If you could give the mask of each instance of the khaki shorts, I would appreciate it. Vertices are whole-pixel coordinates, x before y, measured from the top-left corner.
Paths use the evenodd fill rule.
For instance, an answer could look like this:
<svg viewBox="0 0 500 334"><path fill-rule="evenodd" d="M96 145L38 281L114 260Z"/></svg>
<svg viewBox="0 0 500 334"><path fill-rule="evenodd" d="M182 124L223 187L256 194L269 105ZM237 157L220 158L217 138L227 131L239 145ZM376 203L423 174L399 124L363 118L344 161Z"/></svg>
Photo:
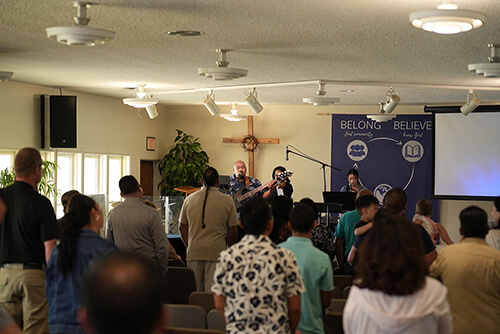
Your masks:
<svg viewBox="0 0 500 334"><path fill-rule="evenodd" d="M48 302L45 295L45 271L42 269L25 269L23 264L5 264L0 269L0 303L22 329L25 334L40 334L49 333L48 322Z"/></svg>

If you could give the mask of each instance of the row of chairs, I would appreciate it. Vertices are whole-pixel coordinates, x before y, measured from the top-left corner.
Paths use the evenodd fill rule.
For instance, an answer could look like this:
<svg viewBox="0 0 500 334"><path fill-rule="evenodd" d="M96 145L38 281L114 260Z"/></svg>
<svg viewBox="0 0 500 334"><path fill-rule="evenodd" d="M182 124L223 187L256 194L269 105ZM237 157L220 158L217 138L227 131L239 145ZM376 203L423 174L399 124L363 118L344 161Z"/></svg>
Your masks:
<svg viewBox="0 0 500 334"><path fill-rule="evenodd" d="M342 291L339 287L335 286L332 292L332 296L330 296L334 299L347 299L351 288L351 286L349 286L345 287Z"/></svg>
<svg viewBox="0 0 500 334"><path fill-rule="evenodd" d="M219 312L215 308L212 294L201 292L194 292L189 298L189 305L175 305L171 304L164 307L169 307L170 317L170 326L179 328L202 329L216 330L224 332L225 328L225 323ZM324 319L325 333L343 333L342 322L343 310L347 299L341 299L333 298L330 305L326 310L326 316Z"/></svg>
<svg viewBox="0 0 500 334"><path fill-rule="evenodd" d="M225 323L222 317L216 309L214 300L213 293L193 291L188 298L188 303L184 304L165 304L164 307L169 311L169 327L188 329L193 330L204 329L225 332Z"/></svg>
<svg viewBox="0 0 500 334"><path fill-rule="evenodd" d="M344 275L334 274L334 289L332 293L332 298L330 306L326 310L326 315L323 322L324 324L324 329L325 333L344 333L343 328L343 311L351 288L353 276L349 275Z"/></svg>
<svg viewBox="0 0 500 334"><path fill-rule="evenodd" d="M177 328L193 327L194 319L198 319L195 328L201 330L214 330L225 331L224 321L218 312L215 307L212 293L196 292L196 283L193 271L185 267L169 267L167 278L167 301L170 307L170 326ZM334 275L334 289L332 295L332 303L327 310L325 321L325 328L335 328L334 334L342 330L342 310L349 293L352 282L352 276L346 275Z"/></svg>
<svg viewBox="0 0 500 334"><path fill-rule="evenodd" d="M352 284L353 277L350 275L340 275L334 274L333 277L334 285L340 288L341 291L343 291L345 287L351 286Z"/></svg>
<svg viewBox="0 0 500 334"><path fill-rule="evenodd" d="M186 267L176 266L168 266L166 290L166 303L177 304L189 304L189 297L192 292L196 291L196 282L194 272L190 269ZM348 275L334 275L334 286L338 288L341 292L340 296L336 294L334 298L347 298L344 294L345 288L352 286L352 276ZM180 261L181 264L184 264Z"/></svg>
<svg viewBox="0 0 500 334"><path fill-rule="evenodd" d="M323 322L324 324L324 329L325 333L333 333L337 334L339 333L343 333L343 323L342 325L343 317L343 310L345 306L346 299L337 299L333 298L330 305L326 310L326 315Z"/></svg>
<svg viewBox="0 0 500 334"><path fill-rule="evenodd" d="M225 324L222 317L216 309L212 309L207 313L203 307L196 305L165 304L164 306L169 313L169 327L191 329L205 329L217 331L224 333L225 331Z"/></svg>

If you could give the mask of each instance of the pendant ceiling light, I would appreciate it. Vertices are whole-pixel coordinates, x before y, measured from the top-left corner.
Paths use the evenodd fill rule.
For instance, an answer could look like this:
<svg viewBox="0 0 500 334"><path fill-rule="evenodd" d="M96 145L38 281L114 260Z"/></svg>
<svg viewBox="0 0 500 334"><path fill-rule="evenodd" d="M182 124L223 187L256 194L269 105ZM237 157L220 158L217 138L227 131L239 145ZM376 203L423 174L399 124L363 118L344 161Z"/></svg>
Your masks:
<svg viewBox="0 0 500 334"><path fill-rule="evenodd" d="M0 82L6 81L12 79L14 76L14 72L2 71L0 71Z"/></svg>
<svg viewBox="0 0 500 334"><path fill-rule="evenodd" d="M97 45L103 44L114 39L115 33L112 31L101 29L86 27L90 20L86 15L87 8L91 5L95 5L94 3L86 2L78 2L78 1L73 4L77 9L77 15L74 19L76 26L68 27L56 27L46 28L47 35L49 38L55 36L58 42L64 44L72 46L87 46L91 47Z"/></svg>
<svg viewBox="0 0 500 334"><path fill-rule="evenodd" d="M488 57L489 63L485 63L469 64L468 66L468 70L474 72L479 75L484 75L484 77L500 77L500 45L494 44L487 44L491 52L490 57Z"/></svg>
<svg viewBox="0 0 500 334"><path fill-rule="evenodd" d="M249 117L248 116L242 115L238 115L237 104L238 103L231 103L231 107L230 114L221 114L220 116L224 118L229 121L235 122L245 120Z"/></svg>
<svg viewBox="0 0 500 334"><path fill-rule="evenodd" d="M485 18L484 14L478 12L467 10L458 10L458 7L454 4L445 0L443 4L438 5L436 9L426 10L414 12L410 14L410 21L413 26L427 31L442 34L455 34L481 27L485 23Z"/></svg>
<svg viewBox="0 0 500 334"><path fill-rule="evenodd" d="M325 88L326 84L324 83L320 83L319 85L319 89L317 92L318 96L317 97L309 98L303 98L303 103L313 104L315 106L326 106L335 104L340 102L340 98L329 98L325 97L326 93Z"/></svg>
<svg viewBox="0 0 500 334"><path fill-rule="evenodd" d="M366 117L377 122L385 122L393 119L393 118L397 117L397 115L379 114L369 114L371 115L366 115Z"/></svg>
<svg viewBox="0 0 500 334"><path fill-rule="evenodd" d="M137 85L137 89L136 98L124 98L123 101L124 104L131 106L135 108L145 108L147 111L150 118L154 118L158 116L155 105L159 103L159 99L153 98L150 94L146 94L144 90L145 85Z"/></svg>
<svg viewBox="0 0 500 334"><path fill-rule="evenodd" d="M218 49L216 50L220 55L220 60L216 62L217 67L202 68L198 68L198 74L216 80L230 80L247 76L248 70L244 69L228 67L229 63L227 60L226 53L232 50L228 49Z"/></svg>

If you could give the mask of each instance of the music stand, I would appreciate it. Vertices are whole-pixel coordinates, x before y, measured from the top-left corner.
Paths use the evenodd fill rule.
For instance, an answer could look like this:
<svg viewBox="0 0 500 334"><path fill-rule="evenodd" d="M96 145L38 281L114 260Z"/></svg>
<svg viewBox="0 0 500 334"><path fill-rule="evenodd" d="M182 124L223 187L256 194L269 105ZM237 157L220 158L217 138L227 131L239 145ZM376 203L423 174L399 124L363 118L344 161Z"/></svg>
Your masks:
<svg viewBox="0 0 500 334"><path fill-rule="evenodd" d="M339 204L342 211L338 213L342 213L346 211L354 210L355 207L354 204L357 194L352 192L331 192L323 191L323 199L325 203L330 203Z"/></svg>

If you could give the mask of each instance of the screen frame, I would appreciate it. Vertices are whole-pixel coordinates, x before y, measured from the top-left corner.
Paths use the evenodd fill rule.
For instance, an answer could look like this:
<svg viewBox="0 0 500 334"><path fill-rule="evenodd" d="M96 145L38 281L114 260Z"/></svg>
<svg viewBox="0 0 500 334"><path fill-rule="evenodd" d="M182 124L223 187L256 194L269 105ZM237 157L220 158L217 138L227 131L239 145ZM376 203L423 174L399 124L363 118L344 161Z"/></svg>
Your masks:
<svg viewBox="0 0 500 334"><path fill-rule="evenodd" d="M436 150L435 143L436 145L436 114L443 113L461 113L460 106L440 106L432 107L424 106L424 112L428 113L432 113L432 142L433 146L432 159L432 178L431 199L442 200L469 200L486 201L490 201L494 200L497 196L472 196L454 195L437 195L435 192L436 162L435 158ZM500 105L489 105L487 106L480 106L472 112L493 112L500 113Z"/></svg>

